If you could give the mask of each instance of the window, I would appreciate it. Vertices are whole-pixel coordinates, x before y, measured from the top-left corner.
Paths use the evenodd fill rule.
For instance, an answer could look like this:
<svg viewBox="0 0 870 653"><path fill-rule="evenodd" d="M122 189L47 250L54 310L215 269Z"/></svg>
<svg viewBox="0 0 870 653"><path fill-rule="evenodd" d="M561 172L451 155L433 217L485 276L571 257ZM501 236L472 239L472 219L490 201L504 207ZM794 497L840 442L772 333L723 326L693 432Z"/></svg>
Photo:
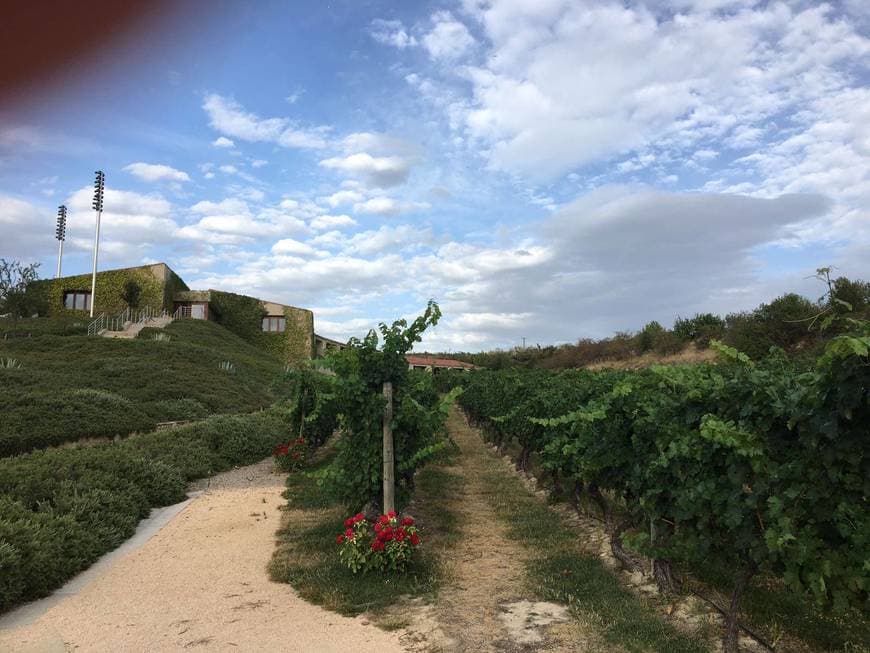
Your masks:
<svg viewBox="0 0 870 653"><path fill-rule="evenodd" d="M90 291L78 290L72 291L65 291L63 297L64 307L69 310L90 310L91 306L91 295Z"/></svg>
<svg viewBox="0 0 870 653"><path fill-rule="evenodd" d="M268 332L284 332L286 322L285 317L271 316L263 317L262 326L262 330Z"/></svg>

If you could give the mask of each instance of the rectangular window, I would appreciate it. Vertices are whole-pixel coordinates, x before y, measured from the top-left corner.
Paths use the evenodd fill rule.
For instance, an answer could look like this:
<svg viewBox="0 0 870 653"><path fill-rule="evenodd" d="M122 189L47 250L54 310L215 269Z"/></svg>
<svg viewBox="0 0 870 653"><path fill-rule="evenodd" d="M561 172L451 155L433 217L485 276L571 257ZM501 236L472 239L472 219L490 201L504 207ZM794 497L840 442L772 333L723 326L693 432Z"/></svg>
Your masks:
<svg viewBox="0 0 870 653"><path fill-rule="evenodd" d="M64 308L71 310L90 310L91 304L91 295L90 291L76 290L74 291L65 291L63 297Z"/></svg>
<svg viewBox="0 0 870 653"><path fill-rule="evenodd" d="M263 317L262 326L262 330L266 332L284 332L286 323L285 317L269 316Z"/></svg>

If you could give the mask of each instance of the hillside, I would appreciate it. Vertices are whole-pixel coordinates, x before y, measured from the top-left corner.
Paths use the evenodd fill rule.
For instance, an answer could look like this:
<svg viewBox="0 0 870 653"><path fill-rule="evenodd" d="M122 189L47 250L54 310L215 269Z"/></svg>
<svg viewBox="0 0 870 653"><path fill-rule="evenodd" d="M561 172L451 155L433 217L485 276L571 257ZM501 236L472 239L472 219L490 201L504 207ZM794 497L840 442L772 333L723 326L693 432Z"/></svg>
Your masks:
<svg viewBox="0 0 870 653"><path fill-rule="evenodd" d="M218 325L208 321L188 320L173 322L165 330L144 329L137 339L129 340L89 337L74 325L57 320L20 320L15 331L33 335L0 340L0 361L12 359L18 362L12 369L1 369L3 392L0 398L0 410L5 418L0 423L0 457L85 438L108 437L152 430L157 422L201 418L212 414L248 412L271 405L270 384L282 367L280 362ZM233 364L230 372L220 368L224 360ZM158 333L165 333L168 338L154 339Z"/></svg>

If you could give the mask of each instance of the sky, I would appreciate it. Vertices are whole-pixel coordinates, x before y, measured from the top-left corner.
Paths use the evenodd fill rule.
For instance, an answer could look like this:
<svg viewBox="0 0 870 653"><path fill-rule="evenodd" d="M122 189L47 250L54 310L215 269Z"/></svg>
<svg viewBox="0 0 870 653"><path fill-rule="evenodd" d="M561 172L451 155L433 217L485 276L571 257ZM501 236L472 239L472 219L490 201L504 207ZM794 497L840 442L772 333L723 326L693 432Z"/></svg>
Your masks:
<svg viewBox="0 0 870 653"><path fill-rule="evenodd" d="M342 340L399 317L415 317L431 297L439 302L445 317L417 349L460 351L567 342L639 328L654 318L668 327L677 316L746 310L789 290L817 298L824 289L810 277L819 266L835 266L837 275L870 280L870 7L863 1L663 0L659 2L586 2L578 0L476 0L400 3L349 0L330 2L212 2L120 41L20 96L0 100L0 257L42 262L41 276L55 275L54 220L59 203L69 208L64 274L90 272L95 216L90 206L94 170L105 170L106 188L100 248L101 270L164 261L194 289L222 289L313 309L317 333Z"/></svg>

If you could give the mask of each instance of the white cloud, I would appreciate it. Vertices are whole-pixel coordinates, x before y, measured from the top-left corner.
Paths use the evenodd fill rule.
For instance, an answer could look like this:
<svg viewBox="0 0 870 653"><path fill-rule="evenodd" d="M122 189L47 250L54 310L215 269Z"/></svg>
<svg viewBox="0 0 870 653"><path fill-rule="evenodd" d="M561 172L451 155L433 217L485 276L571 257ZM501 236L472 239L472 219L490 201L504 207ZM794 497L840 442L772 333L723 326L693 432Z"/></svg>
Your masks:
<svg viewBox="0 0 870 653"><path fill-rule="evenodd" d="M280 240L273 245L271 249L273 254L285 256L311 256L316 254L316 250L308 244L292 239L289 238Z"/></svg>
<svg viewBox="0 0 870 653"><path fill-rule="evenodd" d="M360 213L382 215L395 215L414 211L423 210L430 208L430 204L423 202L411 202L399 200L387 197L374 197L367 200L360 202L354 204L354 211Z"/></svg>
<svg viewBox="0 0 870 653"><path fill-rule="evenodd" d="M377 230L361 232L353 235L344 245L348 253L364 255L371 255L389 251L400 251L408 249L418 249L433 245L436 241L431 228L420 228L409 225L398 225L394 227L384 225Z"/></svg>
<svg viewBox="0 0 870 653"><path fill-rule="evenodd" d="M211 143L213 146L221 148L234 148L236 144L232 140L223 136L221 136Z"/></svg>
<svg viewBox="0 0 870 653"><path fill-rule="evenodd" d="M257 168L263 167L264 166L268 164L268 160L256 159L251 162L252 167Z"/></svg>
<svg viewBox="0 0 870 653"><path fill-rule="evenodd" d="M322 215L315 218L309 223L310 227L317 231L354 226L358 223L350 216L342 214L343 215Z"/></svg>
<svg viewBox="0 0 870 653"><path fill-rule="evenodd" d="M311 129L299 128L286 118L273 118L263 119L251 112L247 111L235 100L215 94L205 96L203 107L209 117L211 126L225 135L252 142L273 142L285 147L308 148L318 149L327 146L325 135L329 130L325 127L318 127Z"/></svg>
<svg viewBox="0 0 870 653"><path fill-rule="evenodd" d="M231 165L221 165L218 169L223 172L227 174L237 174L239 171L235 166Z"/></svg>
<svg viewBox="0 0 870 653"><path fill-rule="evenodd" d="M376 19L372 22L370 33L373 38L380 43L393 46L401 49L417 45L417 40L407 32L401 21Z"/></svg>
<svg viewBox="0 0 870 653"><path fill-rule="evenodd" d="M399 156L375 157L365 152L361 152L342 157L334 157L319 161L321 166L361 177L374 186L383 187L390 187L402 184L407 180L413 163L408 159Z"/></svg>
<svg viewBox="0 0 870 653"><path fill-rule="evenodd" d="M332 194L332 195L321 198L319 200L333 208L341 205L350 204L361 201L366 198L362 192L355 190L341 190Z"/></svg>
<svg viewBox="0 0 870 653"><path fill-rule="evenodd" d="M431 58L438 60L454 60L464 55L476 42L464 24L456 20L449 11L440 11L433 14L432 19L434 25L431 31L423 37L422 41Z"/></svg>
<svg viewBox="0 0 870 653"><path fill-rule="evenodd" d="M56 243L53 238L54 213L23 200L0 194L0 231L4 235L0 240L0 258L24 260L46 255L55 249Z"/></svg>
<svg viewBox="0 0 870 653"><path fill-rule="evenodd" d="M163 181L170 181L179 182L190 181L189 175L184 172L163 164L151 164L140 162L136 162L125 167L124 170L143 180L148 182Z"/></svg>
<svg viewBox="0 0 870 653"><path fill-rule="evenodd" d="M870 42L837 15L830 5L767 3L715 14L689 6L681 13L608 3L578 3L567 0L543 0L539 2L467 2L466 9L487 36L486 64L455 67L472 86L473 97L453 103L456 126L477 143L493 168L547 181L576 167L604 161L639 150L649 144L666 151L697 150L716 140L736 150L757 147L760 142L785 133L777 122L804 111L807 105L849 85L856 70L847 67L870 54Z"/></svg>

